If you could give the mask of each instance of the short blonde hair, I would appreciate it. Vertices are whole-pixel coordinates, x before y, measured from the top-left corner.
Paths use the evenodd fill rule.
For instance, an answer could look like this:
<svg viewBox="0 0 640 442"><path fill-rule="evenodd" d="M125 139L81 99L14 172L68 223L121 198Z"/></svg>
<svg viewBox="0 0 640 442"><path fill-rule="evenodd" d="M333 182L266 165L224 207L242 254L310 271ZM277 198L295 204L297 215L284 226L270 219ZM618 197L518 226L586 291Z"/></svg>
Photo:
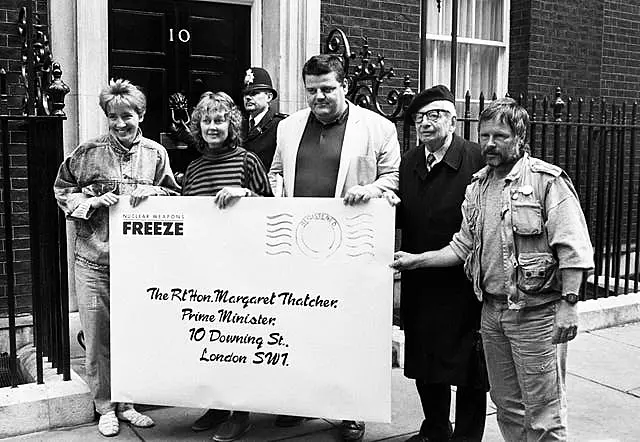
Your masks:
<svg viewBox="0 0 640 442"><path fill-rule="evenodd" d="M200 124L201 120L206 116L215 113L220 113L225 115L229 122L229 132L226 144L242 144L243 140L241 131L242 115L231 97L227 94L223 92L215 92L217 93L206 92L202 97L194 109L191 118L190 129L197 143L198 149L202 152L207 145L202 136Z"/></svg>
<svg viewBox="0 0 640 442"><path fill-rule="evenodd" d="M123 79L111 79L106 87L99 93L99 104L105 114L108 115L110 103L119 104L125 104L133 108L141 119L145 114L147 105L145 95L138 87L127 80Z"/></svg>

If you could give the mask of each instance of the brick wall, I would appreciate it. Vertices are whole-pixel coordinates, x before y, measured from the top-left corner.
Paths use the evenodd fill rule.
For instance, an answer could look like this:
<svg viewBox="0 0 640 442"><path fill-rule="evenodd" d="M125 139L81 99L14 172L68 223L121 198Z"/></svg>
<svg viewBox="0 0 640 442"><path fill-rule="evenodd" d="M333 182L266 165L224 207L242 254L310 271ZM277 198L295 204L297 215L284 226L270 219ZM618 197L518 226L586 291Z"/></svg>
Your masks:
<svg viewBox="0 0 640 442"><path fill-rule="evenodd" d="M9 127L9 144L11 187L14 262L16 306L18 314L31 310L31 280L28 211L26 135L19 122L12 122ZM8 113L19 116L24 95L24 89L18 81L21 68L21 42L17 27L19 9L25 2L21 0L0 0L0 66L7 71L8 93ZM6 291L6 268L4 218L3 202L0 202L1 217L0 222L0 316L6 315L7 308ZM48 20L46 1L36 1L34 5L42 24L46 24ZM2 194L2 200L7 196Z"/></svg>
<svg viewBox="0 0 640 442"><path fill-rule="evenodd" d="M563 0L531 0L530 5L530 34L527 89L530 94L552 94L556 86L560 86L565 93L572 96L595 97L600 96L600 71L602 56L602 37L604 0L585 0L578 2L567 2ZM515 1L524 5L526 2Z"/></svg>
<svg viewBox="0 0 640 442"><path fill-rule="evenodd" d="M531 22L531 9L529 0L511 0L510 17L509 72L508 89L514 95L528 91L529 50L530 46Z"/></svg>
<svg viewBox="0 0 640 442"><path fill-rule="evenodd" d="M395 77L389 81L389 85L397 88L402 87L404 75L410 75L412 82L411 87L415 90L417 86L419 61L419 42L420 0L321 0L321 35L322 53L327 36L332 29L337 27L343 30L348 38L353 52L359 53L362 47L364 35L368 38L369 48L373 55L373 61L378 54L384 55L387 66L394 67ZM359 57L354 63L360 62Z"/></svg>
<svg viewBox="0 0 640 442"><path fill-rule="evenodd" d="M604 20L602 44L601 93L603 97L619 102L625 99L628 103L640 100L640 0L604 0Z"/></svg>

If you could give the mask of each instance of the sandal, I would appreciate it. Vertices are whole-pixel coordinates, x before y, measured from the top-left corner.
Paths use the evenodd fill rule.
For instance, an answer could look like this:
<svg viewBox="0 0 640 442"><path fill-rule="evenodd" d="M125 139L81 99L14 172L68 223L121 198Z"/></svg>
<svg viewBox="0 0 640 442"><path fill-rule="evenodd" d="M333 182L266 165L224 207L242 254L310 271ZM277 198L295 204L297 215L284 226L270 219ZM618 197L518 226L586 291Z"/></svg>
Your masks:
<svg viewBox="0 0 640 442"><path fill-rule="evenodd" d="M114 411L110 411L105 414L101 415L99 420L98 427L99 432L104 436L109 437L116 436L119 432L119 424L118 419Z"/></svg>
<svg viewBox="0 0 640 442"><path fill-rule="evenodd" d="M129 423L135 427L146 428L154 426L154 421L148 416L140 413L132 408L124 410L119 410L117 413L117 418L125 422Z"/></svg>

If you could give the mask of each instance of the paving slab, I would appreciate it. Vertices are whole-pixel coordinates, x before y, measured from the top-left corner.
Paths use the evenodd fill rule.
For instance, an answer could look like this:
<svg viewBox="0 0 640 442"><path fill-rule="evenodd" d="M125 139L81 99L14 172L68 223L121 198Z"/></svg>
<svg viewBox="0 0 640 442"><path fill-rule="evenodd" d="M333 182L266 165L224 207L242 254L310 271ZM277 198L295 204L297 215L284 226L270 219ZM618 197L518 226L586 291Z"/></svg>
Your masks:
<svg viewBox="0 0 640 442"><path fill-rule="evenodd" d="M392 418L390 424L378 423L367 423L364 441L372 441L385 440L391 436L403 435L405 439L418 432L423 419L423 414L422 409L415 385L415 381L404 376L403 369L398 368L392 370Z"/></svg>
<svg viewBox="0 0 640 442"><path fill-rule="evenodd" d="M640 426L638 422L640 415L640 399L630 395L575 376L570 374L567 379L569 418L569 432L570 440L584 442L607 441L640 441Z"/></svg>
<svg viewBox="0 0 640 442"><path fill-rule="evenodd" d="M153 428L135 430L142 440L149 441L210 441L214 431L193 432L190 428L193 422L202 415L205 410L197 408L163 407L144 412L154 419L156 424ZM287 439L295 440L301 437L303 441L309 434L333 432L335 425L330 421L322 419L312 419L305 421L303 425L291 428L279 428L274 426L275 416L266 414L252 413L251 418L252 428L240 441L273 441Z"/></svg>
<svg viewBox="0 0 640 442"><path fill-rule="evenodd" d="M98 433L97 422L80 426L51 430L49 431L14 437L9 440L23 442L38 442L42 441L63 442L79 442L104 441L108 439ZM115 441L141 441L127 424L120 424L120 432L117 437L109 438Z"/></svg>
<svg viewBox="0 0 640 442"><path fill-rule="evenodd" d="M625 343L627 345L636 347L640 350L640 322L620 326L588 332L594 335L602 337L613 341Z"/></svg>
<svg viewBox="0 0 640 442"><path fill-rule="evenodd" d="M628 391L640 387L640 351L635 347L624 342L610 339L590 332L580 334L574 341L569 344L567 367L568 372L593 381L598 382L623 391Z"/></svg>

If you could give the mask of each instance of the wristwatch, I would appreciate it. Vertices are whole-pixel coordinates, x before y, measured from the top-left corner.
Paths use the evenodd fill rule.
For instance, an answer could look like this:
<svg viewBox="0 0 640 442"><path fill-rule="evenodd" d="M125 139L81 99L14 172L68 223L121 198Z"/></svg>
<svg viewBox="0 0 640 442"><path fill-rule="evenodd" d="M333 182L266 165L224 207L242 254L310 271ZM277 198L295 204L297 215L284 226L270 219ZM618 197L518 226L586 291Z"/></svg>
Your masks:
<svg viewBox="0 0 640 442"><path fill-rule="evenodd" d="M565 300L568 304L574 305L579 301L579 297L577 293L568 292L570 293L565 293L561 295L561 299Z"/></svg>

